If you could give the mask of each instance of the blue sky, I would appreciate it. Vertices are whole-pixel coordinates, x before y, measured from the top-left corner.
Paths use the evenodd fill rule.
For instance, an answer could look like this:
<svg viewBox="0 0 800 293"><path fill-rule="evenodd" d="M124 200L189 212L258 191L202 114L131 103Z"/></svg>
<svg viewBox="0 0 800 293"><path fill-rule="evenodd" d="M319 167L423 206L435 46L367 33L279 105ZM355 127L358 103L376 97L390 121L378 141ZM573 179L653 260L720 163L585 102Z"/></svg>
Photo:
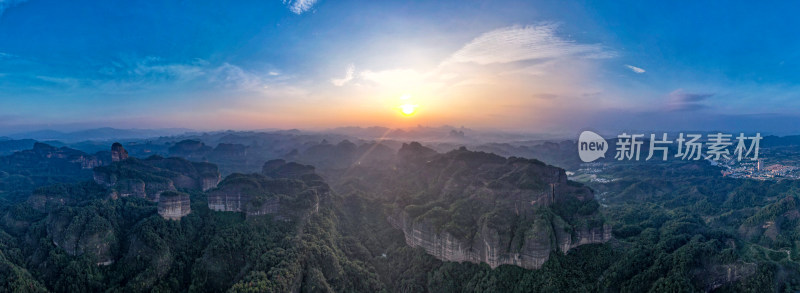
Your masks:
<svg viewBox="0 0 800 293"><path fill-rule="evenodd" d="M125 128L182 127L204 129L321 128L351 125L371 126L451 125L533 132L573 132L586 127L601 129L717 130L799 133L800 93L800 20L793 15L800 5L788 2L757 5L745 2L717 3L621 1L476 1L184 1L86 1L0 0L0 133L44 128L71 129L105 126ZM419 112L410 118L397 114L400 103L418 104Z"/></svg>

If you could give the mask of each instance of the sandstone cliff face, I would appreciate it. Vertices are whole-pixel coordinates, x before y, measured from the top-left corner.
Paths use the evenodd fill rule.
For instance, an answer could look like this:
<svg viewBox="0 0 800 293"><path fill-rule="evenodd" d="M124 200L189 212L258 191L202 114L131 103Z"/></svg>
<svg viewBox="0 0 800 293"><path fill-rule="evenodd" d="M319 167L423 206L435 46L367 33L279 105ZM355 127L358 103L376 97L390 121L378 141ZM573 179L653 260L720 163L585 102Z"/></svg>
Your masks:
<svg viewBox="0 0 800 293"><path fill-rule="evenodd" d="M111 168L105 169L96 168L94 171L94 181L99 184L110 188L110 192L109 197L113 198L133 196L147 199L153 201L157 201L162 193L166 191L175 191L177 190L174 184L170 179L145 173L138 173L128 174L117 172ZM141 176L144 174L149 176Z"/></svg>
<svg viewBox="0 0 800 293"><path fill-rule="evenodd" d="M120 143L116 142L112 145L111 150L111 154L112 162L117 162L122 161L128 158L128 153Z"/></svg>
<svg viewBox="0 0 800 293"><path fill-rule="evenodd" d="M313 167L292 163L287 163L282 160L274 160L266 163L263 168L267 176L259 174L233 174L225 178L216 189L211 190L208 194L208 205L211 210L220 211L242 212L250 216L257 216L270 214L275 215L279 219L286 219L298 217L318 210L320 199L329 196L329 188L314 171Z"/></svg>
<svg viewBox="0 0 800 293"><path fill-rule="evenodd" d="M612 231L611 226L607 224L603 224L602 227L597 227L585 228L575 231L575 237L566 239L572 241L565 243L562 249L565 252L572 248L585 244L604 243L612 239Z"/></svg>
<svg viewBox="0 0 800 293"><path fill-rule="evenodd" d="M179 158L168 158L152 157L143 161L158 168L170 172L163 175L169 178L174 184L178 188L207 190L215 187L220 180L220 173L216 165L204 162L192 162Z"/></svg>
<svg viewBox="0 0 800 293"><path fill-rule="evenodd" d="M201 190L205 191L215 187L220 180L220 174L215 164L192 162L179 158L165 158L153 156L143 160L131 158L116 162L110 165L95 168L93 176L95 183L111 188L110 197L120 197L133 196L145 198L154 201L158 201L161 194L166 191L175 191L179 188Z"/></svg>
<svg viewBox="0 0 800 293"><path fill-rule="evenodd" d="M223 211L242 212L250 216L273 214L279 219L287 219L300 216L310 209L317 210L320 194L316 188L308 186L302 181L287 179L272 179L256 174L245 175L239 174L233 174L224 180L217 189L208 192L208 208L215 211Z"/></svg>
<svg viewBox="0 0 800 293"><path fill-rule="evenodd" d="M123 179L112 185L115 185L114 192L116 192L115 196L122 197L126 197L130 196L135 197L147 198L146 185L144 181L140 179Z"/></svg>
<svg viewBox="0 0 800 293"><path fill-rule="evenodd" d="M547 165L539 161L519 158L504 158L493 154L469 151L463 148L442 155L417 143L404 144L398 153L396 163L389 168L365 169L360 177L369 179L357 182L366 191L380 194L394 206L388 219L394 227L403 231L407 245L421 248L438 259L459 262L488 263L492 268L505 264L514 265L529 269L540 268L553 251L566 252L579 245L606 242L612 238L610 226L603 223L591 190L577 183L569 182L563 169ZM385 179L374 179L369 174L377 172Z"/></svg>
<svg viewBox="0 0 800 293"><path fill-rule="evenodd" d="M549 226L535 225L526 231L522 246L517 249L509 249L510 245L504 241L497 230L484 225L472 241L458 238L446 231L440 231L431 223L424 221L412 221L404 212L389 218L390 223L396 228L404 232L406 244L412 247L421 247L429 254L441 260L459 262L485 263L494 268L501 265L507 264L519 266L528 269L538 269L548 260L551 251L560 251L565 253L571 249L583 244L604 243L611 239L611 227L607 225L579 230L573 235L563 231L563 226L555 225Z"/></svg>
<svg viewBox="0 0 800 293"><path fill-rule="evenodd" d="M189 195L181 192L165 192L161 194L158 203L158 212L164 219L178 220L191 212Z"/></svg>
<svg viewBox="0 0 800 293"><path fill-rule="evenodd" d="M244 212L249 216L253 216L271 214L278 214L280 210L280 199L277 197L268 197L264 194L265 198L257 199L258 195L253 194L245 188L238 186L232 186L213 191L208 196L208 204L210 209L216 211L221 211Z"/></svg>
<svg viewBox="0 0 800 293"><path fill-rule="evenodd" d="M219 183L221 180L221 175L217 174L216 176L204 176L202 179L201 185L202 191L206 191L216 187Z"/></svg>

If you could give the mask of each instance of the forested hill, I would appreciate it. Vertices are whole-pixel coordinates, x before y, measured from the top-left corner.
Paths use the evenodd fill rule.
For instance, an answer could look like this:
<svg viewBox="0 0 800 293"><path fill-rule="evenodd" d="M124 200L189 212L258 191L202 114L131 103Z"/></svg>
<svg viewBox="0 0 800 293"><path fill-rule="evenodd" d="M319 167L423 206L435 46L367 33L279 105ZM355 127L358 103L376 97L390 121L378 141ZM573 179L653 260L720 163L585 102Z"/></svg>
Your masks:
<svg viewBox="0 0 800 293"><path fill-rule="evenodd" d="M323 173L313 166L284 160L267 161L258 173L233 173L220 179L215 165L176 158L122 158L79 174L78 180L36 186L22 198L0 202L0 291L19 292L154 292L544 292L670 292L683 290L773 292L798 290L798 184L794 181L759 182L720 177L718 170L701 162L610 167L607 172L618 178L605 184L582 184L568 180L564 170L533 159L503 157L461 148L441 154L419 143L408 143L390 155L382 149L380 158L341 166L329 165ZM25 155L19 167L33 176L54 157ZM38 150L56 154L59 150L40 146Z"/></svg>

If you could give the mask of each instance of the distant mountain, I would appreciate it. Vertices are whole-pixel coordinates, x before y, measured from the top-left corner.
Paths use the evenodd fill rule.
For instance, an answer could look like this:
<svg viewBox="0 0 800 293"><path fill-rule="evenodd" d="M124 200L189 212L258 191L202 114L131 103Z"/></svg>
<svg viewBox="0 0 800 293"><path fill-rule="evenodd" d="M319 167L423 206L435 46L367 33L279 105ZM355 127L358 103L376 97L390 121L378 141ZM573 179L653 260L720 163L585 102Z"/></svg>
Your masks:
<svg viewBox="0 0 800 293"><path fill-rule="evenodd" d="M2 137L0 140L0 156L8 155L18 151L24 150L32 148L36 141L31 139L27 139L17 140L9 139L6 137Z"/></svg>
<svg viewBox="0 0 800 293"><path fill-rule="evenodd" d="M176 135L192 131L191 129L177 128L151 129L120 129L105 127L103 128L89 129L71 132L64 132L53 130L42 130L12 134L8 137L15 139L57 140L67 142L73 142L91 140L105 140L145 138Z"/></svg>
<svg viewBox="0 0 800 293"><path fill-rule="evenodd" d="M764 136L762 143L761 141L761 146L767 147L786 146L795 146L800 145L800 135L796 135L784 136L781 137L772 135Z"/></svg>
<svg viewBox="0 0 800 293"><path fill-rule="evenodd" d="M420 126L404 129L392 129L384 127L373 126L364 128L360 127L341 127L328 130L327 132L343 134L364 139L387 139L410 140L437 141L453 141L466 142L473 140L465 136L465 132L474 134L475 131L463 127L457 128L450 126L432 127Z"/></svg>
<svg viewBox="0 0 800 293"><path fill-rule="evenodd" d="M57 147L44 143L34 142L29 149L18 151L6 156L0 156L0 201L9 202L14 202L25 199L35 188L58 183L71 183L92 179L92 168L110 163L111 155L107 157L102 153L92 155L78 150L66 147ZM6 141L10 142L24 142L22 141Z"/></svg>
<svg viewBox="0 0 800 293"><path fill-rule="evenodd" d="M490 143L537 140L563 140L570 137L562 134L532 133L526 133L508 132L500 130L486 129L481 130L445 125L434 127L418 125L420 126L405 128L389 128L377 126L367 127L357 127L357 126L333 128L324 131L324 133L335 133L367 140L383 140L416 141L427 143L449 143L456 144L456 147L463 145L470 145L482 143Z"/></svg>

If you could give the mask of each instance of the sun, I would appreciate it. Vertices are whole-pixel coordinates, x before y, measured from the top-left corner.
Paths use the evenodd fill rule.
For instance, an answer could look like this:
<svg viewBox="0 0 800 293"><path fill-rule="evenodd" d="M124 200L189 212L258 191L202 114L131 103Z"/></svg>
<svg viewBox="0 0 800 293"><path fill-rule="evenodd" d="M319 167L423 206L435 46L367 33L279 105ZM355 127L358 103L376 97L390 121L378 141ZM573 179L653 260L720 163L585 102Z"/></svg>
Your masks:
<svg viewBox="0 0 800 293"><path fill-rule="evenodd" d="M419 105L408 104L404 104L400 106L400 109L403 115L408 116L410 116L416 113L416 109L418 106Z"/></svg>

